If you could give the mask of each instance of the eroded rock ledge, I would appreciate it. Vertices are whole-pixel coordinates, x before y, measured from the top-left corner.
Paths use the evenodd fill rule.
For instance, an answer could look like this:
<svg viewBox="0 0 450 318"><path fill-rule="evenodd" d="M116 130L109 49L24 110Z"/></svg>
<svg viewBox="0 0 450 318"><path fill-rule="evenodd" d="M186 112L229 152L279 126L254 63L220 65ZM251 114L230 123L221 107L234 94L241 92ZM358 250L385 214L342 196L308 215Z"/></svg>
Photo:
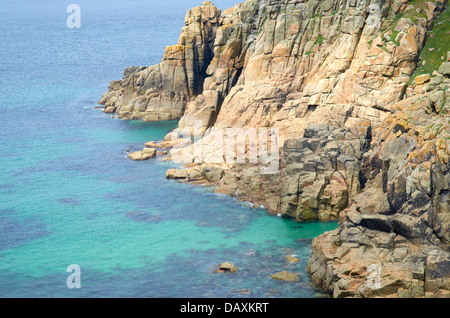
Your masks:
<svg viewBox="0 0 450 318"><path fill-rule="evenodd" d="M161 142L149 142L145 151L135 154L138 161L146 154L172 147L168 158L173 160L182 153L192 153L197 145L190 136L209 138L215 129L224 130L230 128L278 130L279 170L270 174L261 173L261 164L229 162L213 163L193 157L185 162L185 169L168 170L166 177L182 181L216 186L216 191L264 206L272 213L304 220L339 220L339 228L314 239L308 269L314 281L334 297L450 297L450 169L449 100L450 55L442 51L442 64L434 73L416 77L414 82L410 82L436 18L447 5L447 1L385 0L249 0L221 13L209 0L189 11L178 44L167 48L162 63L151 67L132 67L126 70L123 79L112 83L100 102L108 113L116 113L123 119L165 120L180 118L179 127ZM250 157L250 140L244 151ZM207 152L215 152L214 144Z"/></svg>

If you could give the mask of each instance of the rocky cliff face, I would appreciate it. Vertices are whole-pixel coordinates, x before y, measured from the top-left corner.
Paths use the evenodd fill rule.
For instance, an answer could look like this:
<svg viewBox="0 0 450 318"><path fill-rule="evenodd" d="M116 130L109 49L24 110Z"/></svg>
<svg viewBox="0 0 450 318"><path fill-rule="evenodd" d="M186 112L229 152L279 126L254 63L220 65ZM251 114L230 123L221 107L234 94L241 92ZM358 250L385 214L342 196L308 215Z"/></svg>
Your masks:
<svg viewBox="0 0 450 318"><path fill-rule="evenodd" d="M221 22L220 12L213 4L206 4L203 6L194 8L188 11L185 20L186 25L183 29L177 44L166 48L163 60L159 64L149 67L131 67L125 70L123 80L111 82L108 91L99 103L105 105L105 113L117 113L121 119L142 119L149 121L169 120L179 118L183 115L187 104L202 92L202 88L206 75L206 71L214 55L213 48L219 26Z"/></svg>
<svg viewBox="0 0 450 318"><path fill-rule="evenodd" d="M167 177L183 181L216 185L216 191L264 206L272 213L304 220L340 220L339 228L314 240L313 251L308 267L314 281L336 297L377 297L449 296L450 261L449 232L450 217L449 140L449 56L436 47L426 49L439 55L439 68L432 74L418 76L414 73L437 18L447 5L447 1L403 0L277 0L249 0L221 13L209 0L188 12L178 45L167 48L162 63L152 67L133 67L126 70L122 80L112 82L102 99L106 112L116 112L123 118L153 121L180 118L179 128L162 143L150 143L148 147L157 148L167 144L178 146L170 152L173 161L182 157L187 169L168 171ZM223 138L230 128L250 137L244 144L245 162L239 161L235 153L224 146ZM264 139L277 142L270 144L272 159L261 164L261 152L252 157ZM261 169L275 162L277 168L269 173ZM441 34L443 43L448 43L449 29ZM271 130L259 136L250 133ZM192 144L191 135L197 137Z"/></svg>
<svg viewBox="0 0 450 318"><path fill-rule="evenodd" d="M350 117L368 119L375 123L382 121L393 104L402 98L408 81L416 65L417 57L425 42L427 29L443 5L444 0L435 3L419 1L381 1L357 0L263 1L249 0L222 13L209 1L189 11L178 44L167 48L162 63L152 67L133 67L126 70L122 80L113 82L101 101L107 112L117 112L120 117L151 120L183 117L179 128L193 128L193 120L202 120L205 126L232 127L279 127L285 137L299 137L308 122L343 123ZM372 2L378 5L379 13L370 13ZM382 17L383 25L377 25L374 16Z"/></svg>
<svg viewBox="0 0 450 318"><path fill-rule="evenodd" d="M340 214L341 221L338 229L320 236L313 241L313 251L308 267L313 279L335 297L374 297L378 296L401 297L450 297L450 167L449 163L450 145L449 113L450 107L449 74L436 73L427 84L417 86L409 98L393 105L394 112L386 118L381 127L374 132L375 138L370 149L364 156L360 171L363 179L367 180L364 191L356 197L353 204ZM442 71L450 64L443 63ZM380 280L378 285L374 283L374 279Z"/></svg>

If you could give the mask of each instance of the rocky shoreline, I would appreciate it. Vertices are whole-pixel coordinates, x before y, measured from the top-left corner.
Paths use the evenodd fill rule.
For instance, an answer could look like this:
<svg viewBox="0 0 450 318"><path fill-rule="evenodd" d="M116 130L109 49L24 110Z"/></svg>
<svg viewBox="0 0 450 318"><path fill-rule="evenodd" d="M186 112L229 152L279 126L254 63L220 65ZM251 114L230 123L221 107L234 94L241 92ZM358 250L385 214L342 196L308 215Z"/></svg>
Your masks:
<svg viewBox="0 0 450 318"><path fill-rule="evenodd" d="M270 213L293 218L298 221L319 220L339 220L339 228L314 239L308 269L314 282L334 297L450 297L450 88L450 51L427 47L427 40L438 33L446 44L450 37L447 1L397 0L386 1L356 0L293 0L263 1L249 0L221 13L210 1L188 11L178 44L166 48L161 64L150 67L131 67L125 70L123 80L113 81L100 102L106 113L117 113L120 118L151 121L180 119L179 127L162 141L150 141L143 150L129 155L132 160L147 160L159 156L183 163L186 168L167 171L167 178L199 184L215 185L217 193L230 195L266 208ZM429 74L418 74L419 64L436 63ZM438 58L420 61L425 50Z"/></svg>

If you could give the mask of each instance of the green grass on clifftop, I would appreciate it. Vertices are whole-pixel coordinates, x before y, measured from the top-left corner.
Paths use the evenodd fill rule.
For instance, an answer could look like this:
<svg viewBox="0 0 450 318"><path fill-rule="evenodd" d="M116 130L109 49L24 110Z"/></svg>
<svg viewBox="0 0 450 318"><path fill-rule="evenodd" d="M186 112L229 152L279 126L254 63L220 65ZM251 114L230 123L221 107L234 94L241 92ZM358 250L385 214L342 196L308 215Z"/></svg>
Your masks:
<svg viewBox="0 0 450 318"><path fill-rule="evenodd" d="M420 55L420 59L416 70L409 83L414 83L415 77L427 73L431 75L434 70L438 70L441 64L446 61L448 51L450 51L450 10L448 5L439 16L435 22L432 30L425 46Z"/></svg>

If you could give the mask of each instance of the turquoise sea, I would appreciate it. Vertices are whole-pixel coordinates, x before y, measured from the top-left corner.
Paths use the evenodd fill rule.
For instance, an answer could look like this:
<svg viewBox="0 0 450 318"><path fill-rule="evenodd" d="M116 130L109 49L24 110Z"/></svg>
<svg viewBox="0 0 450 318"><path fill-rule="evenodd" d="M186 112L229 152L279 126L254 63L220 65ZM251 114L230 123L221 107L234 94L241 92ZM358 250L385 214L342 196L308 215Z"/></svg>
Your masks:
<svg viewBox="0 0 450 318"><path fill-rule="evenodd" d="M208 297L248 297L305 298L323 296L312 284L305 269L310 253L311 239L326 231L336 228L336 223L299 223L269 215L265 210L228 197L213 194L212 189L173 182L165 179L165 171L176 164L158 161L134 162L126 157L126 150L142 148L144 142L163 138L167 132L176 127L177 122L146 123L139 121L124 121L103 113L95 107L111 81L120 79L125 68L132 65L153 65L161 60L165 46L177 43L187 9L202 3L194 0L145 1L141 0L76 0L81 9L81 29L69 29L66 24L68 1L2 0L0 9L0 297L163 297L167 298ZM69 274L66 270L72 263L81 267L81 288L69 289L66 284ZM302 280L296 283L282 282L271 279L272 274L286 270L299 273ZM213 274L216 265L229 260L240 270L233 274ZM237 0L216 1L216 5L223 9L233 5ZM292 253L301 260L295 264L288 264L284 258Z"/></svg>

